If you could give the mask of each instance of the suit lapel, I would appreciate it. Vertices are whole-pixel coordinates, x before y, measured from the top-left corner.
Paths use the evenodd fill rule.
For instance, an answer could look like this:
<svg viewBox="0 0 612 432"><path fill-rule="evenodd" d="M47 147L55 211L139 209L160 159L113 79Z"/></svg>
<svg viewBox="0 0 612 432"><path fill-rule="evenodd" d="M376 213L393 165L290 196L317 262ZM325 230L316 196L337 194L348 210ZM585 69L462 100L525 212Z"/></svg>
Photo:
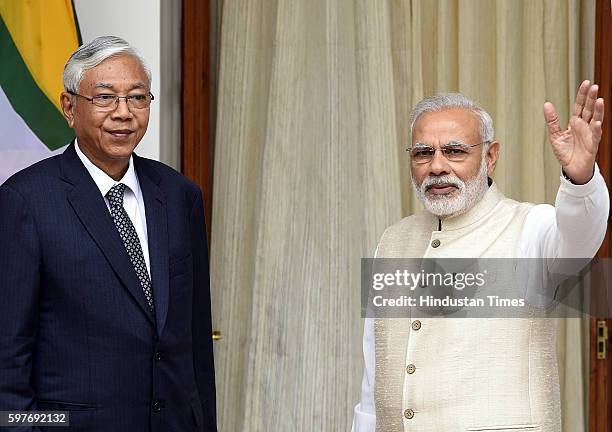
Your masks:
<svg viewBox="0 0 612 432"><path fill-rule="evenodd" d="M151 168L146 161L134 155L134 162L144 200L147 225L149 252L152 284L154 296L158 334L161 337L164 328L168 310L169 294L169 253L167 212L165 195L158 185L162 178Z"/></svg>
<svg viewBox="0 0 612 432"><path fill-rule="evenodd" d="M108 210L105 201L95 183L79 159L72 143L62 156L62 179L74 185L73 189L68 194L68 199L78 217L103 253L109 263L127 289L154 326L155 324L154 317L147 304L139 280Z"/></svg>

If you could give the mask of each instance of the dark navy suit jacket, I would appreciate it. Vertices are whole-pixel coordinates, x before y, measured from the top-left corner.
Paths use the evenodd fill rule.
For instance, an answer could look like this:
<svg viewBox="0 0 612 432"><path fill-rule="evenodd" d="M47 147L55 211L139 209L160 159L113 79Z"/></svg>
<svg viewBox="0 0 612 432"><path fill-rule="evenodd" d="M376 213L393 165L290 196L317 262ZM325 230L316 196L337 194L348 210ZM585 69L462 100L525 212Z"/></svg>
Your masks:
<svg viewBox="0 0 612 432"><path fill-rule="evenodd" d="M0 410L65 410L70 412L70 431L164 431L216 431L214 367L213 362L208 259L201 191L195 184L163 164L134 155L134 163L145 203L152 282L156 311L154 318L147 305L140 284L99 189L78 157L72 143L64 153L38 163L14 175L0 187Z"/></svg>

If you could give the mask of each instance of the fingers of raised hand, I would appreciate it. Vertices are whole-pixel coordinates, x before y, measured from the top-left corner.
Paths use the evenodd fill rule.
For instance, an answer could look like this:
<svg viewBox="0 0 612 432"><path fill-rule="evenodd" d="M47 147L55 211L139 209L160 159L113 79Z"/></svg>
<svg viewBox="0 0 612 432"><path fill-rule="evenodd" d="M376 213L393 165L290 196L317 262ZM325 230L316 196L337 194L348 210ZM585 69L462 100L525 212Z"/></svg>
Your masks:
<svg viewBox="0 0 612 432"><path fill-rule="evenodd" d="M574 103L572 115L575 116L580 116L585 105L590 87L590 80L584 80L579 87L576 98Z"/></svg>
<svg viewBox="0 0 612 432"><path fill-rule="evenodd" d="M604 102L603 98L598 98L594 104L594 112L591 120L589 124L592 134L592 139L595 144L597 144L600 142L602 135L602 127L604 115Z"/></svg>
<svg viewBox="0 0 612 432"><path fill-rule="evenodd" d="M595 108L595 103L597 99L598 85L592 85L588 91L587 97L584 108L583 108L581 117L585 122L589 123L592 119Z"/></svg>
<svg viewBox="0 0 612 432"><path fill-rule="evenodd" d="M594 110L592 118L590 123L592 124L596 122L598 122L603 123L604 113L604 99L602 98L598 98L594 103Z"/></svg>
<svg viewBox="0 0 612 432"><path fill-rule="evenodd" d="M600 143L602 136L602 123L598 121L591 123L591 128L593 140L594 143L598 145Z"/></svg>
<svg viewBox="0 0 612 432"><path fill-rule="evenodd" d="M545 119L551 139L553 139L561 133L561 129L559 125L559 120L558 115L555 108L553 104L547 101L544 105L544 113Z"/></svg>
<svg viewBox="0 0 612 432"><path fill-rule="evenodd" d="M570 120L570 130L573 137L573 140L577 146L583 148L590 153L595 153L597 150L601 133L601 126L600 122L598 127L594 124L589 124L585 122L579 117L572 117ZM599 129L599 135L597 135L597 129Z"/></svg>

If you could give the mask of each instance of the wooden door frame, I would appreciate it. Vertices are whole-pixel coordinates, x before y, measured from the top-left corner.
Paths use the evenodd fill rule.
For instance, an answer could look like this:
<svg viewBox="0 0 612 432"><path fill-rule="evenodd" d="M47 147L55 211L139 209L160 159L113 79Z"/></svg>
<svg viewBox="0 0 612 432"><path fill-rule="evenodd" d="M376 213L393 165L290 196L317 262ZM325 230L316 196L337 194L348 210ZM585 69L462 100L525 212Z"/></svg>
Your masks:
<svg viewBox="0 0 612 432"><path fill-rule="evenodd" d="M215 119L215 80L216 74L213 68L213 45L215 41L212 17L212 0L182 0L182 97L181 172L200 186L202 190L205 204L206 228L210 248L212 216L212 208Z"/></svg>
<svg viewBox="0 0 612 432"><path fill-rule="evenodd" d="M612 5L610 0L596 0L595 57L594 79L599 86L599 95L605 99L606 107L603 129L603 136L599 147L598 164L610 190L611 185L612 165L612 47ZM612 331L612 319L607 318L608 314L604 317L591 317L589 333L590 341L589 368L589 432L612 432L612 357L609 352L607 360L597 360L596 352L597 320L607 320L608 328ZM609 218L608 229L604 242L598 253L599 258L610 258L612 254L612 245ZM605 302L611 300L606 298Z"/></svg>

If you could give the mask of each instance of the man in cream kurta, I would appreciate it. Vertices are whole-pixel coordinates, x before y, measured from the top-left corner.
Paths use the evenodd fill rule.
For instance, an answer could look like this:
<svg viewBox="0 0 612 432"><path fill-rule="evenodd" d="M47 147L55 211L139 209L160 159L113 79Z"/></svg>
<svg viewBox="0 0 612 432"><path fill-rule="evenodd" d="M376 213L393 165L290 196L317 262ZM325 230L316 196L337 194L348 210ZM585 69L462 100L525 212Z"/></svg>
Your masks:
<svg viewBox="0 0 612 432"><path fill-rule="evenodd" d="M548 102L544 107L551 145L563 170L555 206L520 203L504 197L489 176L494 172L500 145L494 140L491 117L472 101L459 94L442 94L420 101L411 114L412 146L410 150L413 188L426 209L388 228L380 240L375 256L381 258L454 258L471 257L494 258L581 258L594 256L604 237L609 209L609 197L605 182L595 162L603 117L603 99L597 99L597 86L584 81L579 89L568 130L561 130L554 107ZM360 403L355 406L353 432L440 431L507 431L556 432L561 430L558 374L555 350L555 322L551 319L533 318L511 319L461 319L457 318L387 319L366 318L364 334L364 373Z"/></svg>

